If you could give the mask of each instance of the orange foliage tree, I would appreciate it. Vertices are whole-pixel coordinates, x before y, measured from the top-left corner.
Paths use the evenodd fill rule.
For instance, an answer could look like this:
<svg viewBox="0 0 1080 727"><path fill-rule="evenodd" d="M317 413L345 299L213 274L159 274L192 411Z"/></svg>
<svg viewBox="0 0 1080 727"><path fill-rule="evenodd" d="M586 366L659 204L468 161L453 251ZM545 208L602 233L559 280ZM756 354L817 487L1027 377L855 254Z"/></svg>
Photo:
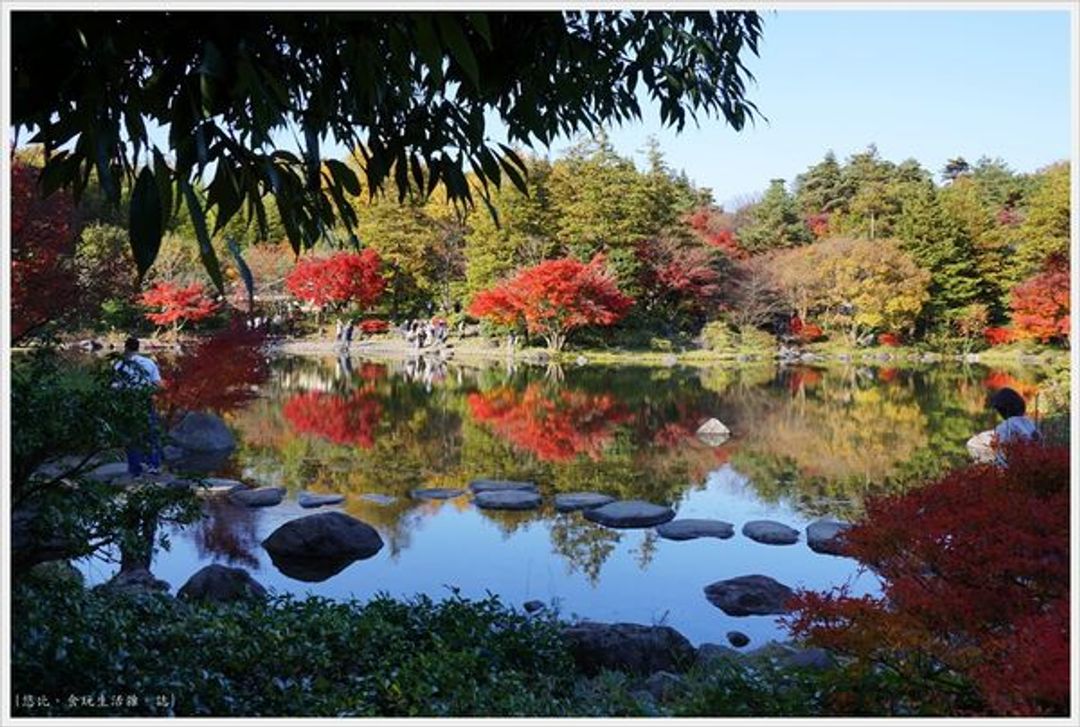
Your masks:
<svg viewBox="0 0 1080 727"><path fill-rule="evenodd" d="M882 580L882 596L851 597L843 588L830 593L798 592L786 622L796 636L853 658L851 670L895 673L908 699L934 711L1007 715L1065 715L1069 708L1069 449L1026 444L1006 448L1008 466L974 465L949 473L933 484L898 495L869 499L864 519L845 534L845 552L869 566Z"/></svg>
<svg viewBox="0 0 1080 727"><path fill-rule="evenodd" d="M219 307L207 294L203 285L199 283L182 286L172 282L164 281L155 284L141 296L140 301L145 306L157 309L147 313L146 318L156 325L161 326L172 325L174 335L188 322L197 322L212 316Z"/></svg>
<svg viewBox="0 0 1080 727"><path fill-rule="evenodd" d="M521 391L506 387L470 394L467 399L472 418L486 425L520 449L533 453L542 461L559 462L568 461L582 455L598 460L614 436L615 427L632 419L629 410L610 394L599 394L567 389L553 392L534 382Z"/></svg>
<svg viewBox="0 0 1080 727"><path fill-rule="evenodd" d="M1014 333L1017 338L1035 339L1045 343L1058 338L1068 344L1070 324L1070 281L1068 260L1063 256L1054 256L1048 260L1041 272L1013 288L1010 300Z"/></svg>
<svg viewBox="0 0 1080 727"><path fill-rule="evenodd" d="M541 336L552 351L562 351L569 333L584 326L609 326L620 320L635 302L621 292L612 276L606 271L602 256L596 256L589 264L570 258L550 260L522 270L513 277L475 295L469 309L471 315L506 325L524 325L529 334Z"/></svg>

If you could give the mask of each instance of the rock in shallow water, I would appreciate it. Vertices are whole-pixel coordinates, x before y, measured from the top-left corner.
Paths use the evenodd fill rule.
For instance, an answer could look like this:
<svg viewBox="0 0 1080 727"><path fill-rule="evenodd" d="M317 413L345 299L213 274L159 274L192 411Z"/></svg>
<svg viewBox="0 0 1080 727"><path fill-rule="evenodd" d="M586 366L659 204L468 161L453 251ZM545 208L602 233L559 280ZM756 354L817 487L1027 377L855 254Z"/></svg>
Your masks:
<svg viewBox="0 0 1080 727"><path fill-rule="evenodd" d="M783 614L788 612L786 602L794 595L790 588L769 577L761 575L749 575L712 583L703 589L708 600L728 615L738 617L753 615Z"/></svg>
<svg viewBox="0 0 1080 727"><path fill-rule="evenodd" d="M397 501L397 497L376 493L367 493L359 496L360 499L380 505L389 505Z"/></svg>
<svg viewBox="0 0 1080 727"><path fill-rule="evenodd" d="M839 521L822 519L812 522L807 527L807 542L810 548L816 552L833 555L845 555L843 534L851 528L851 524Z"/></svg>
<svg viewBox="0 0 1080 727"><path fill-rule="evenodd" d="M674 512L671 508L642 501L618 501L584 511L584 517L589 520L609 527L622 528L642 528L661 524L674 518Z"/></svg>
<svg viewBox="0 0 1080 727"><path fill-rule="evenodd" d="M424 499L428 500L439 499L451 499L464 494L464 490L456 488L428 488L413 490L410 494L415 499Z"/></svg>
<svg viewBox="0 0 1080 727"><path fill-rule="evenodd" d="M626 623L604 623L584 622L565 627L562 634L579 669L584 673L591 676L604 669L623 671L639 675L647 675L659 671L682 671L690 666L695 656L695 649L682 634L669 626L650 626Z"/></svg>
<svg viewBox="0 0 1080 727"><path fill-rule="evenodd" d="M213 414L204 412L188 412L174 428L168 432L168 436L177 447L193 452L215 452L235 449L235 439L221 418Z"/></svg>
<svg viewBox="0 0 1080 727"><path fill-rule="evenodd" d="M555 496L555 507L558 512L568 512L587 509L601 506L615 501L615 497L593 492L580 492L576 493L560 493Z"/></svg>
<svg viewBox="0 0 1080 727"><path fill-rule="evenodd" d="M260 598L266 596L266 591L248 572L240 568L234 568L215 563L202 568L191 577L178 591L178 598L189 601L200 600L219 602L223 603L251 598Z"/></svg>
<svg viewBox="0 0 1080 727"><path fill-rule="evenodd" d="M769 520L756 520L745 523L742 529L743 535L760 543L774 545L787 545L797 543L799 536L798 531L782 523Z"/></svg>
<svg viewBox="0 0 1080 727"><path fill-rule="evenodd" d="M383 542L377 531L369 525L339 511L331 511L297 518L280 526L261 543L269 553L285 557L304 558L350 558L355 559L371 557L382 548Z"/></svg>
<svg viewBox="0 0 1080 727"><path fill-rule="evenodd" d="M497 480L480 479L470 482L469 489L475 494L486 492L521 491L527 491L536 492L537 488L535 482L523 481Z"/></svg>
<svg viewBox="0 0 1080 727"><path fill-rule="evenodd" d="M325 505L339 504L345 500L345 496L340 494L323 494L301 493L297 500L300 507L308 509L315 508Z"/></svg>
<svg viewBox="0 0 1080 727"><path fill-rule="evenodd" d="M525 510L537 508L541 503L541 497L538 493L524 490L506 490L502 491L492 491L480 492L474 496L474 504L483 509L510 510Z"/></svg>
<svg viewBox="0 0 1080 727"><path fill-rule="evenodd" d="M240 488L235 488L229 491L229 497L234 503L251 507L262 507L273 506L281 503L286 493L286 489L282 487L263 487L254 489Z"/></svg>
<svg viewBox="0 0 1080 727"><path fill-rule="evenodd" d="M750 641L749 637L745 634L739 631L728 631L726 636L730 644L738 648L741 648L747 645Z"/></svg>
<svg viewBox="0 0 1080 727"><path fill-rule="evenodd" d="M670 521L657 526L656 531L661 537L672 540L688 540L703 537L713 537L723 539L731 538L734 533L733 524L719 520L684 518Z"/></svg>

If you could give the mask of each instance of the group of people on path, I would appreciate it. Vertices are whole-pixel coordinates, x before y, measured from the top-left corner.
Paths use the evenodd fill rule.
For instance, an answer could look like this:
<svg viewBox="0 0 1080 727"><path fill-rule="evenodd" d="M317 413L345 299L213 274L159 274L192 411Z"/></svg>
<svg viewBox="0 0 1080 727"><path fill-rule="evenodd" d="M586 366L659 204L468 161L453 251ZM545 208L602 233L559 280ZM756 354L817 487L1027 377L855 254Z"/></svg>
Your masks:
<svg viewBox="0 0 1080 727"><path fill-rule="evenodd" d="M449 335L449 327L447 321L441 318L425 321L413 319L406 321L399 329L407 343L411 344L414 349L418 350L427 346L437 346L445 343Z"/></svg>

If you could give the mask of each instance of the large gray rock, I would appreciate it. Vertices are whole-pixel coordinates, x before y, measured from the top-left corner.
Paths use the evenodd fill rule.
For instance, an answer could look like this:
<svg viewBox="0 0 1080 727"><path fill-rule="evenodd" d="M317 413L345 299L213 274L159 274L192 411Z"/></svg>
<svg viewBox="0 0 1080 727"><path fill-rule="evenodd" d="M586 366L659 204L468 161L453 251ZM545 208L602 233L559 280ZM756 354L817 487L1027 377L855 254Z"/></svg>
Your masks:
<svg viewBox="0 0 1080 727"><path fill-rule="evenodd" d="M487 492L518 491L524 491L537 492L537 485L533 482L521 481L479 479L470 482L469 489L475 494Z"/></svg>
<svg viewBox="0 0 1080 727"><path fill-rule="evenodd" d="M834 555L844 555L843 533L851 528L851 524L839 521L822 519L810 523L807 527L807 542L810 548L816 552Z"/></svg>
<svg viewBox="0 0 1080 727"><path fill-rule="evenodd" d="M308 509L315 508L327 505L339 504L345 500L345 496L340 494L325 494L301 493L298 498L298 503L300 507Z"/></svg>
<svg viewBox="0 0 1080 727"><path fill-rule="evenodd" d="M593 492L580 492L576 493L560 493L555 496L555 507L558 512L568 512L587 509L601 506L615 501L615 497Z"/></svg>
<svg viewBox="0 0 1080 727"><path fill-rule="evenodd" d="M181 600L192 601L199 600L219 602L229 602L253 598L261 598L266 596L266 590L245 570L212 563L199 570L180 588L177 595Z"/></svg>
<svg viewBox="0 0 1080 727"><path fill-rule="evenodd" d="M737 651L729 646L712 643L704 643L699 646L696 656L696 665L707 665L722 660L736 662L740 660L742 655Z"/></svg>
<svg viewBox="0 0 1080 727"><path fill-rule="evenodd" d="M790 588L766 576L760 575L750 575L716 582L705 587L704 591L708 600L728 615L738 617L753 615L783 614L788 612L786 602L794 595Z"/></svg>
<svg viewBox="0 0 1080 727"><path fill-rule="evenodd" d="M797 543L799 536L799 532L793 528L779 522L768 520L757 520L746 522L741 530L744 536L761 543L775 545L787 545Z"/></svg>
<svg viewBox="0 0 1080 727"><path fill-rule="evenodd" d="M685 518L670 521L657 526L656 530L657 534L666 539L682 541L704 537L713 537L723 539L731 538L735 532L732 524L721 520Z"/></svg>
<svg viewBox="0 0 1080 727"><path fill-rule="evenodd" d="M766 644L745 654L745 658L751 662L771 661L782 668L789 669L825 670L835 666L834 658L827 650L815 647L806 649L793 647L789 644L771 641Z"/></svg>
<svg viewBox="0 0 1080 727"><path fill-rule="evenodd" d="M249 489L244 487L229 490L229 499L237 504L252 507L260 507L273 506L281 503L286 493L286 489L282 487L266 487Z"/></svg>
<svg viewBox="0 0 1080 727"><path fill-rule="evenodd" d="M695 650L688 640L676 630L667 626L650 626L626 623L606 623L585 622L564 627L562 634L580 671L591 676L604 669L627 672L643 676L659 671L683 671L691 665L695 656Z"/></svg>
<svg viewBox="0 0 1080 727"><path fill-rule="evenodd" d="M642 501L617 501L598 507L584 510L583 514L586 519L606 526L618 528L640 528L658 525L674 518L674 512L671 508Z"/></svg>
<svg viewBox="0 0 1080 727"><path fill-rule="evenodd" d="M262 542L263 547L272 555L289 558L326 559L347 559L352 560L370 558L382 548L383 542L377 531L369 525L339 511L330 511L297 518L280 526Z"/></svg>
<svg viewBox="0 0 1080 727"><path fill-rule="evenodd" d="M485 491L474 495L474 504L483 509L510 510L525 510L537 508L541 503L541 496L535 492L524 490L505 490L501 491Z"/></svg>
<svg viewBox="0 0 1080 727"><path fill-rule="evenodd" d="M107 582L97 587L115 593L127 595L140 595L150 593L168 593L170 587L168 583L155 577L146 568L131 568L119 572Z"/></svg>
<svg viewBox="0 0 1080 727"><path fill-rule="evenodd" d="M175 445L190 452L219 452L235 448L235 439L221 418L206 412L188 412L174 428L169 432L169 436Z"/></svg>
<svg viewBox="0 0 1080 727"><path fill-rule="evenodd" d="M415 499L431 500L440 499L451 499L464 494L464 490L456 488L427 488L425 489L416 489L411 491L410 495Z"/></svg>

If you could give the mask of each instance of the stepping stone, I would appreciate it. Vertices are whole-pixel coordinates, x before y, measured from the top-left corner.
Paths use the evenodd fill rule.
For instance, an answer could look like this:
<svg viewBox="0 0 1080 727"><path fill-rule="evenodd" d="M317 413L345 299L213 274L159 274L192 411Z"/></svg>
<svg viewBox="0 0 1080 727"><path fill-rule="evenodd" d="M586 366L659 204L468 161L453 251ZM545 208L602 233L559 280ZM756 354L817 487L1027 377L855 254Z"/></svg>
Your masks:
<svg viewBox="0 0 1080 727"><path fill-rule="evenodd" d="M747 635L739 631L728 631L726 636L730 644L737 648L741 648L749 644L750 640Z"/></svg>
<svg viewBox="0 0 1080 727"><path fill-rule="evenodd" d="M851 528L851 524L839 521L822 519L810 523L807 527L807 543L812 550L819 553L834 555L845 555L841 534Z"/></svg>
<svg viewBox="0 0 1080 727"><path fill-rule="evenodd" d="M112 462L100 465L88 473L88 477L98 481L105 482L128 476L128 468L126 462Z"/></svg>
<svg viewBox="0 0 1080 727"><path fill-rule="evenodd" d="M360 499L382 505L389 505L397 501L396 497L383 494L371 493L359 495L359 499Z"/></svg>
<svg viewBox="0 0 1080 727"><path fill-rule="evenodd" d="M584 510L583 514L586 519L609 527L622 528L638 528L649 527L666 522L674 518L674 512L671 508L642 501L617 501L598 507Z"/></svg>
<svg viewBox="0 0 1080 727"><path fill-rule="evenodd" d="M601 506L615 501L615 497L593 492L579 492L577 493L563 493L555 495L555 507L558 512L568 512L587 509Z"/></svg>
<svg viewBox="0 0 1080 727"><path fill-rule="evenodd" d="M798 542L799 532L791 527L775 521L767 520L756 520L745 523L742 529L743 535L760 543L774 545L789 545Z"/></svg>
<svg viewBox="0 0 1080 727"><path fill-rule="evenodd" d="M226 494L232 491L240 491L248 487L238 480L219 478L202 478L201 484L196 484L196 492L200 494L216 495L221 494Z"/></svg>
<svg viewBox="0 0 1080 727"><path fill-rule="evenodd" d="M541 503L541 497L538 493L524 490L505 490L503 491L487 491L476 494L473 501L479 507L484 509L507 510L525 510L537 508Z"/></svg>
<svg viewBox="0 0 1080 727"><path fill-rule="evenodd" d="M694 539L702 537L713 537L723 539L731 538L734 534L734 528L732 524L721 520L687 518L669 521L656 527L657 534L666 539L680 541Z"/></svg>
<svg viewBox="0 0 1080 727"><path fill-rule="evenodd" d="M263 487L251 489L234 489L229 492L229 499L237 504L253 507L260 507L273 506L281 503L287 491L284 487Z"/></svg>
<svg viewBox="0 0 1080 727"><path fill-rule="evenodd" d="M486 492L517 491L530 491L534 492L538 489L535 483L526 481L494 480L480 479L470 482L469 489L475 494Z"/></svg>
<svg viewBox="0 0 1080 727"><path fill-rule="evenodd" d="M428 488L426 489L419 489L413 490L410 494L415 499L433 500L440 499L451 499L464 494L465 490L456 488Z"/></svg>
<svg viewBox="0 0 1080 727"><path fill-rule="evenodd" d="M327 505L339 504L345 500L345 496L340 494L319 494L301 493L298 499L298 504L303 508L314 508Z"/></svg>
<svg viewBox="0 0 1080 727"><path fill-rule="evenodd" d="M726 615L737 617L753 615L787 614L786 602L794 595L790 588L766 576L760 575L750 575L716 582L705 587L704 591L708 600L723 611Z"/></svg>

